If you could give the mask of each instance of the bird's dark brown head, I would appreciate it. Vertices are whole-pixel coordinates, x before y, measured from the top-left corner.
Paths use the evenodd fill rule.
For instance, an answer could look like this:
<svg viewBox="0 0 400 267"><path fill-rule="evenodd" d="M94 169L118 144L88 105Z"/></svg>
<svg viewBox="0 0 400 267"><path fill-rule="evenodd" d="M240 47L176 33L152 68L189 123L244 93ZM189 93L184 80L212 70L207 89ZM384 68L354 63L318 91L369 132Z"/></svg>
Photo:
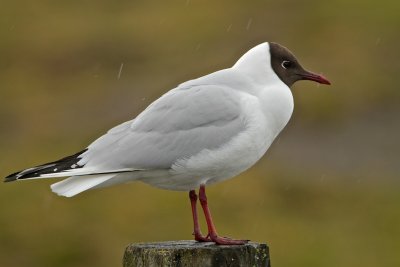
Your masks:
<svg viewBox="0 0 400 267"><path fill-rule="evenodd" d="M276 43L270 42L269 44L270 46L271 64L274 71L283 82L289 87L293 85L296 81L303 80L309 80L317 82L323 84L329 85L330 83L326 78L321 75L316 74L308 71L303 68L300 64L296 58L287 48L280 45Z"/></svg>

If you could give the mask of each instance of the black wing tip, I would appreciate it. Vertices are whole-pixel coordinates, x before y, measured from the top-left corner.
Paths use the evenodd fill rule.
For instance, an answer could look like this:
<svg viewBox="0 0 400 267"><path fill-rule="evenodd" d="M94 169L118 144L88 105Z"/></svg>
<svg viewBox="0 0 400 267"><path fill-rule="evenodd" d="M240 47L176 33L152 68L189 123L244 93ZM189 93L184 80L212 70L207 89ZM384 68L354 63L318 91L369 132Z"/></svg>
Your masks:
<svg viewBox="0 0 400 267"><path fill-rule="evenodd" d="M22 179L32 178L37 177L41 174L45 174L49 173L47 169L53 168L55 164L61 164L66 166L62 166L63 168L59 170L61 171L65 169L66 169L68 164L72 164L76 163L79 159L78 157L82 154L88 150L86 149L70 156L61 159L56 161L37 166L31 170L30 171L24 170L13 173L4 178L4 182L11 182Z"/></svg>
<svg viewBox="0 0 400 267"><path fill-rule="evenodd" d="M5 177L3 182L5 183L12 182L17 180L17 177L15 176L10 176L12 177L6 176L8 177Z"/></svg>
<svg viewBox="0 0 400 267"><path fill-rule="evenodd" d="M3 182L12 182L18 180L18 175L21 171L17 172L11 174L6 177L5 177Z"/></svg>

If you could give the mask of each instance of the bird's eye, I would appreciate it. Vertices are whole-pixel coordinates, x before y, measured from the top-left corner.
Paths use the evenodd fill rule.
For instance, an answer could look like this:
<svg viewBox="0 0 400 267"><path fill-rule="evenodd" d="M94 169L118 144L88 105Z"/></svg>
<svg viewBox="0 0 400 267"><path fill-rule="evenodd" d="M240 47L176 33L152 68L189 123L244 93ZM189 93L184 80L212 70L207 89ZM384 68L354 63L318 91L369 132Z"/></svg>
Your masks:
<svg viewBox="0 0 400 267"><path fill-rule="evenodd" d="M287 69L291 67L292 66L292 62L290 61L284 60L281 64L281 66L285 69Z"/></svg>

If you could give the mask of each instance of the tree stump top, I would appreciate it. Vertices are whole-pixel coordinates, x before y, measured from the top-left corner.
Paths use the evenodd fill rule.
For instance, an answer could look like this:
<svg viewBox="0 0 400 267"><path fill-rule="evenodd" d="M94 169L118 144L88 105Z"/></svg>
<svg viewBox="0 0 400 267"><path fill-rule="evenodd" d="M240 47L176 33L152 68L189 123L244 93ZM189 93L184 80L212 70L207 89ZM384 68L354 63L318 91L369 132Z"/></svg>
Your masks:
<svg viewBox="0 0 400 267"><path fill-rule="evenodd" d="M248 244L231 246L216 245L211 242L200 243L195 241L184 241L172 241L148 243L141 243L131 244L126 248L123 260L123 267L157 267L162 266L170 267L174 266L209 267L222 267L227 266L234 267L238 266L243 267L249 266L254 267L270 267L270 263L269 250L267 244L262 244L250 242Z"/></svg>

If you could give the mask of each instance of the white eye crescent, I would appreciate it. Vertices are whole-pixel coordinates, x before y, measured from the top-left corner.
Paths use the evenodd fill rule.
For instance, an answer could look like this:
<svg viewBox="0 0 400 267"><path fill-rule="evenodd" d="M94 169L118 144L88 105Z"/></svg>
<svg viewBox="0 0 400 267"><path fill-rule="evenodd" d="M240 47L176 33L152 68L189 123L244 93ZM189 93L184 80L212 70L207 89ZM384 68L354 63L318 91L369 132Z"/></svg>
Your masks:
<svg viewBox="0 0 400 267"><path fill-rule="evenodd" d="M287 60L283 60L281 64L282 68L287 69L291 67L292 66L292 62Z"/></svg>

